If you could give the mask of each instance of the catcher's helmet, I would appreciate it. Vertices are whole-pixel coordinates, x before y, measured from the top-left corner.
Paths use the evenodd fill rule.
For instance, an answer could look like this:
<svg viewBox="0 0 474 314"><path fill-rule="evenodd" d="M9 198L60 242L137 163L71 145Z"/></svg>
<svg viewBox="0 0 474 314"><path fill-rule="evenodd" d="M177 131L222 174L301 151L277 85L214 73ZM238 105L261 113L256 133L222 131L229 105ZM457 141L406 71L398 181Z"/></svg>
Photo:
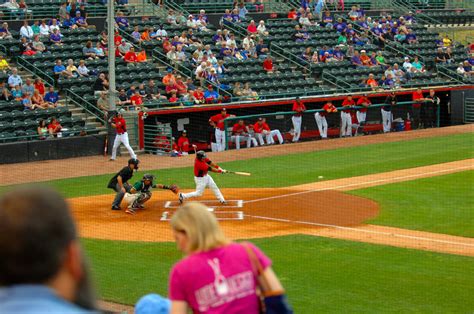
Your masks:
<svg viewBox="0 0 474 314"><path fill-rule="evenodd" d="M196 153L196 157L200 160L201 160L207 157L205 152L201 150Z"/></svg>
<svg viewBox="0 0 474 314"><path fill-rule="evenodd" d="M128 165L133 164L134 164L136 170L137 169L138 169L139 160L137 159L132 158L128 160Z"/></svg>
<svg viewBox="0 0 474 314"><path fill-rule="evenodd" d="M144 174L143 178L144 182L146 180L153 181L155 178L155 176L151 174Z"/></svg>

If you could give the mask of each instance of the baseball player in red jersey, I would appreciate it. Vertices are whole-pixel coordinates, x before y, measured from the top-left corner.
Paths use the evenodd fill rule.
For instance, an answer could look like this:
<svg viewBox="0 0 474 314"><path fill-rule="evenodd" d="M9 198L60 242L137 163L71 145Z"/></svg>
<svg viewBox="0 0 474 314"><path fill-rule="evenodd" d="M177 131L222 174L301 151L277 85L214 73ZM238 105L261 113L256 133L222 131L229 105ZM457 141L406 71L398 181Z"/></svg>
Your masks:
<svg viewBox="0 0 474 314"><path fill-rule="evenodd" d="M121 142L126 147L132 159L137 159L137 157L130 145L126 126L126 122L124 118L123 119L123 114L124 110L120 109L115 116L109 119L109 122L116 131L116 134L113 146L112 151L111 161L116 161L116 156L117 150Z"/></svg>
<svg viewBox="0 0 474 314"><path fill-rule="evenodd" d="M182 155L188 155L189 151L189 148L190 144L189 139L187 136L187 131L183 129L181 137L178 140L177 147L178 145L178 151L180 151Z"/></svg>
<svg viewBox="0 0 474 314"><path fill-rule="evenodd" d="M249 133L249 129L247 125L245 125L244 120L239 120L238 123L234 124L233 128L232 129L232 133L231 140L235 143L236 149L240 149L240 144L241 140L246 140L247 142L247 148L250 148L253 142L254 147L258 146L256 139L252 137Z"/></svg>
<svg viewBox="0 0 474 314"><path fill-rule="evenodd" d="M227 170L222 169L218 165L213 163L210 159L208 159L204 151L197 151L196 156L194 167L194 178L196 186L196 190L194 192L186 193L179 193L179 199L180 203L189 198L198 197L202 195L206 187L209 187L213 192L222 205L226 203L226 202L221 192L210 175L208 175L208 172L227 173Z"/></svg>
<svg viewBox="0 0 474 314"><path fill-rule="evenodd" d="M317 112L314 114L316 122L320 135L322 139L326 139L327 137L328 124L326 119L326 115L329 113L333 113L337 112L337 108L329 101L321 108L325 111Z"/></svg>
<svg viewBox="0 0 474 314"><path fill-rule="evenodd" d="M212 116L209 120L210 125L215 128L215 136L217 147L217 151L224 151L225 149L225 141L224 120L227 118L231 117L231 115L227 113L226 108L222 108L221 113L216 115Z"/></svg>
<svg viewBox="0 0 474 314"><path fill-rule="evenodd" d="M257 122L254 124L253 128L256 136L260 144L260 145L264 145L263 135L265 135L267 144L270 145L275 144L274 137L276 135L280 144L283 144L284 142L283 138L279 130L271 130L269 126L266 122L266 118L259 118Z"/></svg>
<svg viewBox="0 0 474 314"><path fill-rule="evenodd" d="M365 94L360 98L359 98L357 102L357 106L361 106L365 108L358 109L357 114L357 120L359 124L364 124L366 120L366 114L368 109L367 109L372 103L368 97L367 98L367 94Z"/></svg>
<svg viewBox="0 0 474 314"><path fill-rule="evenodd" d="M307 110L304 104L300 99L298 96L293 103L293 107L292 109L295 113L292 118L294 133L292 141L296 143L299 139L301 134L302 116L302 113Z"/></svg>
<svg viewBox="0 0 474 314"><path fill-rule="evenodd" d="M352 136L352 120L350 112L352 111L349 108L355 106L355 102L352 98L352 96L348 96L343 102L342 105L344 108L348 108L349 109L343 109L341 112L341 137L348 137Z"/></svg>

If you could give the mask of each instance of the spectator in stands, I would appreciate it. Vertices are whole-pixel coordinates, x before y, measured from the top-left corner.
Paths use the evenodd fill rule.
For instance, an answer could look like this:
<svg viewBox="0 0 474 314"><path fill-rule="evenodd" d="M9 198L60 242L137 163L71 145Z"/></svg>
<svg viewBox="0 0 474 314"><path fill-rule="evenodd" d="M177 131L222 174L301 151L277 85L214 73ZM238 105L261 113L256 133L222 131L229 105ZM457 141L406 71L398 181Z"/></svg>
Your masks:
<svg viewBox="0 0 474 314"><path fill-rule="evenodd" d="M8 84L11 89L12 89L16 86L21 86L23 83L22 79L18 74L18 72L17 68L12 68L12 72L10 76L8 78Z"/></svg>
<svg viewBox="0 0 474 314"><path fill-rule="evenodd" d="M402 66L405 71L407 72L411 71L410 70L413 66L411 62L410 63L410 59L409 57L405 57L404 60L404 62Z"/></svg>
<svg viewBox="0 0 474 314"><path fill-rule="evenodd" d="M79 28L87 29L88 28L88 24L86 18L86 17L81 16L81 12L80 11L76 11L74 19L75 25Z"/></svg>
<svg viewBox="0 0 474 314"><path fill-rule="evenodd" d="M196 104L203 104L205 103L205 99L204 94L202 87L198 87L194 92L193 94L195 101Z"/></svg>
<svg viewBox="0 0 474 314"><path fill-rule="evenodd" d="M255 246L249 243L244 245L233 243L224 236L214 215L203 204L191 202L178 209L172 218L171 224L178 248L188 256L173 266L170 277L170 298L172 302L172 313L187 313L188 309L198 312L200 307L196 298L198 289L204 287L214 288L214 276L212 272L207 276L203 276L198 279L192 276L190 270L196 271L202 274L204 270L210 267L207 261L211 261L212 267L220 274L243 274L223 279L227 293L225 298L221 294L214 300L215 304L210 305L210 310L219 313L225 312L224 308L239 308L241 313L257 313L259 306L259 299L256 293L253 276L258 277L258 275L252 275L251 282L246 292L233 296L228 287L238 285L236 278L243 278L245 274L250 273L255 274L255 270L249 260L249 254L256 256L263 268L263 273L269 284L268 289L275 291L284 291L282 286L271 267L271 261Z"/></svg>
<svg viewBox="0 0 474 314"><path fill-rule="evenodd" d="M246 82L242 90L242 95L248 100L257 100L259 97L257 92L252 90L249 82Z"/></svg>
<svg viewBox="0 0 474 314"><path fill-rule="evenodd" d="M66 19L68 14L67 7L67 2L62 2L59 8L58 14L60 21L61 22L62 22Z"/></svg>
<svg viewBox="0 0 474 314"><path fill-rule="evenodd" d="M44 109L32 103L31 96L31 94L29 93L23 93L23 95L21 99L20 98L20 103L24 106L24 110L33 110L39 108Z"/></svg>
<svg viewBox="0 0 474 314"><path fill-rule="evenodd" d="M45 93L45 86L41 79L42 78L38 78L40 77L36 78L33 85L35 90L37 90L38 91L40 95L44 97Z"/></svg>
<svg viewBox="0 0 474 314"><path fill-rule="evenodd" d="M117 12L116 18L115 18L117 26L121 29L125 29L129 27L129 23L128 19L124 16L124 13L119 11L120 12Z"/></svg>
<svg viewBox="0 0 474 314"><path fill-rule="evenodd" d="M49 133L48 130L46 123L47 122L43 119L40 119L38 123L37 131L40 140L45 140L48 136Z"/></svg>
<svg viewBox="0 0 474 314"><path fill-rule="evenodd" d="M62 40L62 35L60 33L59 29L55 29L51 34L49 38L52 43L58 46L62 46L63 45Z"/></svg>
<svg viewBox="0 0 474 314"><path fill-rule="evenodd" d="M401 69L400 69L398 64L396 62L393 66L393 76L395 79L398 78L403 81L404 79L405 81L405 72Z"/></svg>
<svg viewBox="0 0 474 314"><path fill-rule="evenodd" d="M31 81L32 80L28 78L25 80L25 84L22 85L22 91L24 95L27 91L30 95L33 95L34 91L35 90L33 85Z"/></svg>
<svg viewBox="0 0 474 314"><path fill-rule="evenodd" d="M254 20L251 20L248 26L247 27L247 32L251 34L257 34L258 30L257 29L257 25L256 25Z"/></svg>
<svg viewBox="0 0 474 314"><path fill-rule="evenodd" d="M16 85L12 90L11 93L14 100L18 101L22 102L21 101L23 98L23 93L20 85Z"/></svg>
<svg viewBox="0 0 474 314"><path fill-rule="evenodd" d="M100 42L98 42L97 41L96 46L94 49L95 53L98 58L102 59L106 57L106 53L104 49L102 47Z"/></svg>
<svg viewBox="0 0 474 314"><path fill-rule="evenodd" d="M465 72L464 75L470 77L474 75L473 66L469 63L470 62L466 60L466 61L463 62L463 67Z"/></svg>
<svg viewBox="0 0 474 314"><path fill-rule="evenodd" d="M445 34L442 40L443 46L446 47L451 47L452 43L452 40L450 39L448 34Z"/></svg>
<svg viewBox="0 0 474 314"><path fill-rule="evenodd" d="M256 46L256 53L259 58L262 59L266 58L267 54L269 53L269 49L267 45L265 43L264 45L263 39L259 39L258 43Z"/></svg>
<svg viewBox="0 0 474 314"><path fill-rule="evenodd" d="M130 102L129 97L128 97L126 92L125 89L121 88L117 96L117 105L122 106L126 106L130 104Z"/></svg>
<svg viewBox="0 0 474 314"><path fill-rule="evenodd" d="M410 29L408 29L408 33L406 35L406 40L408 44L413 44L418 43L418 41L415 33Z"/></svg>
<svg viewBox="0 0 474 314"><path fill-rule="evenodd" d="M210 104L211 103L217 103L220 99L219 94L214 90L213 85L209 84L208 87L208 89L204 92L204 96L206 103Z"/></svg>
<svg viewBox="0 0 474 314"><path fill-rule="evenodd" d="M384 55L383 57L382 51L377 51L377 54L375 58L376 62L377 65L386 66L387 66L387 64Z"/></svg>
<svg viewBox="0 0 474 314"><path fill-rule="evenodd" d="M367 54L365 50L361 50L359 58L363 66L373 66L371 59Z"/></svg>
<svg viewBox="0 0 474 314"><path fill-rule="evenodd" d="M447 62L446 55L443 51L443 49L438 47L435 59L436 64L437 63L445 63Z"/></svg>
<svg viewBox="0 0 474 314"><path fill-rule="evenodd" d="M162 82L166 87L170 82L173 84L175 84L176 80L175 75L174 77L173 70L170 68L167 69L167 74L163 77Z"/></svg>
<svg viewBox="0 0 474 314"><path fill-rule="evenodd" d="M0 71L6 74L8 70L12 70L11 69L7 61L3 55L1 53L0 56Z"/></svg>
<svg viewBox="0 0 474 314"><path fill-rule="evenodd" d="M289 19L296 20L298 16L295 8L291 8L289 12L288 13L287 18Z"/></svg>
<svg viewBox="0 0 474 314"><path fill-rule="evenodd" d="M4 22L0 28L0 39L12 39L13 37L9 30L8 25L8 23Z"/></svg>
<svg viewBox="0 0 474 314"><path fill-rule="evenodd" d="M173 10L169 10L168 13L167 18L166 16L167 23L174 25L178 24L176 22L176 16Z"/></svg>
<svg viewBox="0 0 474 314"><path fill-rule="evenodd" d="M127 54L133 46L132 44L127 42L126 40L122 39L120 44L117 49L118 49L119 53L121 56L125 56L126 52Z"/></svg>
<svg viewBox="0 0 474 314"><path fill-rule="evenodd" d="M424 67L417 56L416 57L415 55L414 60L412 63L412 67L416 69L417 72L424 72Z"/></svg>
<svg viewBox="0 0 474 314"><path fill-rule="evenodd" d="M0 313L81 313L96 311L94 294L89 281L89 272L73 219L66 201L57 192L36 186L20 188L4 193L0 201L0 219L2 232L0 236L0 258L2 270L0 280L2 284L0 291L2 298Z"/></svg>
<svg viewBox="0 0 474 314"><path fill-rule="evenodd" d="M90 72L90 71L85 64L85 62L84 60L80 60L79 62L79 66L77 67L77 71L80 76L84 77L88 77Z"/></svg>
<svg viewBox="0 0 474 314"><path fill-rule="evenodd" d="M326 10L322 18L322 26L326 27L327 28L333 28L334 24L334 19L329 10Z"/></svg>
<svg viewBox="0 0 474 314"><path fill-rule="evenodd" d="M370 72L369 77L366 82L366 85L370 87L374 90L378 87L378 82L376 81L373 73L371 73Z"/></svg>
<svg viewBox="0 0 474 314"><path fill-rule="evenodd" d="M172 103L176 103L180 100L179 99L176 92L174 91L173 91L168 99L169 102Z"/></svg>
<svg viewBox="0 0 474 314"><path fill-rule="evenodd" d="M31 27L33 31L34 35L35 36L40 34L39 21L37 20L36 19L33 23L33 25Z"/></svg>
<svg viewBox="0 0 474 314"><path fill-rule="evenodd" d="M90 41L87 41L85 47L83 47L82 52L84 57L85 57L92 60L93 59L97 59L99 58L96 53L96 51L92 44L92 41L88 40Z"/></svg>
<svg viewBox="0 0 474 314"><path fill-rule="evenodd" d="M48 92L45 94L44 99L50 106L54 106L55 107L58 105L59 97L58 93L55 91L53 86L50 86Z"/></svg>
<svg viewBox="0 0 474 314"><path fill-rule="evenodd" d="M39 32L40 36L45 37L49 37L50 33L51 33L50 30L49 25L45 22L47 21L43 19L41 22L41 25L39 27Z"/></svg>
<svg viewBox="0 0 474 314"><path fill-rule="evenodd" d="M100 73L98 77L93 86L95 93L98 93L102 91L108 91L109 85L109 83L104 73Z"/></svg>
<svg viewBox="0 0 474 314"><path fill-rule="evenodd" d="M142 107L143 103L143 98L140 94L139 90L137 89L134 94L130 97L130 102L133 107L130 109L138 110Z"/></svg>
<svg viewBox="0 0 474 314"><path fill-rule="evenodd" d="M63 65L61 60L59 59L57 59L55 63L55 65L53 69L53 73L58 77L60 76L64 76L69 78L72 77L72 74L67 71L65 66Z"/></svg>
<svg viewBox="0 0 474 314"><path fill-rule="evenodd" d="M23 37L27 38L28 40L32 40L34 36L34 33L31 27L28 23L28 20L24 20L23 22L23 26L20 29L20 36Z"/></svg>
<svg viewBox="0 0 474 314"><path fill-rule="evenodd" d="M142 33L140 39L141 37L142 42L146 42L151 41L150 31L148 27L145 27L143 32Z"/></svg>
<svg viewBox="0 0 474 314"><path fill-rule="evenodd" d="M5 85L5 82L0 82L0 100L6 101L10 101L12 98L12 96L9 90Z"/></svg>
<svg viewBox="0 0 474 314"><path fill-rule="evenodd" d="M295 31L293 35L293 39L297 42L303 42L309 39L309 34L301 29L300 25L296 25L295 27Z"/></svg>
<svg viewBox="0 0 474 314"><path fill-rule="evenodd" d="M39 35L35 35L32 43L32 47L36 52L41 53L45 52L46 50L46 46L41 42L40 37Z"/></svg>
<svg viewBox="0 0 474 314"><path fill-rule="evenodd" d="M67 64L66 70L70 76L76 78L80 76L78 72L78 70L76 66L74 65L74 61L72 59L68 59Z"/></svg>
<svg viewBox="0 0 474 314"><path fill-rule="evenodd" d="M108 100L108 95L106 92L102 92L101 91L100 96L97 101L97 106L102 112L105 118L106 117L108 116L109 107Z"/></svg>
<svg viewBox="0 0 474 314"><path fill-rule="evenodd" d="M262 19L261 21L260 19L259 24L257 28L258 34L260 36L268 36L269 34L269 33L266 28L265 23Z"/></svg>
<svg viewBox="0 0 474 314"><path fill-rule="evenodd" d="M54 32L57 28L58 32L60 29L60 25L58 23L57 19L53 18L52 20L51 18L51 24L49 26L50 28L50 32Z"/></svg>
<svg viewBox="0 0 474 314"><path fill-rule="evenodd" d="M128 64L133 64L137 62L137 54L135 52L134 47L131 47L129 51L124 55L123 60Z"/></svg>
<svg viewBox="0 0 474 314"><path fill-rule="evenodd" d="M139 32L139 28L138 26L134 26L134 29L132 33L131 34L132 37L134 42L138 44L141 44L142 40L141 39L141 33Z"/></svg>
<svg viewBox="0 0 474 314"><path fill-rule="evenodd" d="M354 52L354 56L351 59L352 66L353 65L357 66L355 67L363 66L363 64L360 57L359 53L356 49Z"/></svg>
<svg viewBox="0 0 474 314"><path fill-rule="evenodd" d="M354 21L358 20L358 19L360 16L356 6L352 6L351 10L348 12L348 16L350 20Z"/></svg>
<svg viewBox="0 0 474 314"><path fill-rule="evenodd" d="M22 55L32 55L34 54L31 48L31 44L28 40L27 38L23 37L20 39L19 48L19 53Z"/></svg>
<svg viewBox="0 0 474 314"><path fill-rule="evenodd" d="M55 117L52 117L48 126L48 130L50 135L56 137L61 136L61 132L63 128L59 122Z"/></svg>
<svg viewBox="0 0 474 314"><path fill-rule="evenodd" d="M34 108L39 108L46 109L50 107L50 104L44 101L43 96L37 91L39 90L34 90L33 94L31 98L32 105L36 107ZM24 93L30 95L30 93L28 92Z"/></svg>
<svg viewBox="0 0 474 314"><path fill-rule="evenodd" d="M263 63L263 69L269 74L274 73L275 69L273 63L273 61L270 55L267 55L267 56Z"/></svg>
<svg viewBox="0 0 474 314"><path fill-rule="evenodd" d="M452 51L450 47L448 47L447 49L446 47L445 54L446 61L449 65L450 64L455 61L454 60L454 59Z"/></svg>

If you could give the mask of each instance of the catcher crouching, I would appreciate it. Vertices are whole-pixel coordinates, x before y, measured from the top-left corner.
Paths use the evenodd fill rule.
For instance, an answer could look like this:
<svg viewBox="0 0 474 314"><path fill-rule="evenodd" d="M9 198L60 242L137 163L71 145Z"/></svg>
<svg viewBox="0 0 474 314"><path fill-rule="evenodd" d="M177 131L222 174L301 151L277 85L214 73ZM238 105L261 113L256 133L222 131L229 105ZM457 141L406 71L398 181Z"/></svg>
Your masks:
<svg viewBox="0 0 474 314"><path fill-rule="evenodd" d="M135 183L128 193L125 194L124 199L128 204L128 206L125 212L129 214L135 214L137 209L143 209L145 208L143 204L151 198L152 194L151 190L152 188L165 189L169 190L178 195L179 190L178 186L174 184L171 185L155 184L153 182L156 177L150 174L145 174L141 180Z"/></svg>

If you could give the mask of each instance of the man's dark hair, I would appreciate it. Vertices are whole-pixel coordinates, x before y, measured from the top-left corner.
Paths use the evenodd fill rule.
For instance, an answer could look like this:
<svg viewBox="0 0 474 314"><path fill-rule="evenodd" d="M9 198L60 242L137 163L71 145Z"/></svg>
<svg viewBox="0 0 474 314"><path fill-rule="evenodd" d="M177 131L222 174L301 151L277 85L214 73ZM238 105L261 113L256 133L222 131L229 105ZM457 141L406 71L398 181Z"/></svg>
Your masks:
<svg viewBox="0 0 474 314"><path fill-rule="evenodd" d="M8 286L16 284L37 283L44 283L58 273L68 245L77 238L76 228L65 199L56 191L41 187L25 187L10 191L0 197L0 286Z"/></svg>

